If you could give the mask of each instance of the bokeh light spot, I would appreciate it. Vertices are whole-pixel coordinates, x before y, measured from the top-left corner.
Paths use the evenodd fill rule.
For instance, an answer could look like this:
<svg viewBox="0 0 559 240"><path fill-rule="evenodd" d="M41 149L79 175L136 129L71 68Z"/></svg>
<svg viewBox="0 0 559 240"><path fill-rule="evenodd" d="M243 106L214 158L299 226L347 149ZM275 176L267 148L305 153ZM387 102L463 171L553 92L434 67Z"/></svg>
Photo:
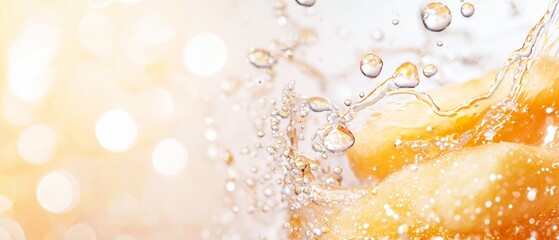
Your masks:
<svg viewBox="0 0 559 240"><path fill-rule="evenodd" d="M107 57L111 55L113 50L114 44L113 27L111 22L109 18L105 15L101 13L96 12L92 12L83 16L81 20L78 25L77 33L79 41L85 49L91 52L100 56Z"/></svg>
<svg viewBox="0 0 559 240"><path fill-rule="evenodd" d="M61 213L69 211L76 205L79 200L79 185L72 175L63 171L56 171L45 176L39 181L36 192L37 199L42 208L53 213Z"/></svg>
<svg viewBox="0 0 559 240"><path fill-rule="evenodd" d="M0 218L0 237L4 237L9 236L9 238L0 238L0 239L5 240L3 239L10 240L25 240L25 235L23 230L21 226L15 221L9 218Z"/></svg>
<svg viewBox="0 0 559 240"><path fill-rule="evenodd" d="M225 64L227 57L227 50L225 45L221 38L216 35L209 33L201 33L190 40L187 45L184 52L184 61L187 68L198 75L205 76L213 74L219 71Z"/></svg>
<svg viewBox="0 0 559 240"><path fill-rule="evenodd" d="M64 236L64 240L96 240L97 238L95 231L88 225L84 224L75 224L66 230L66 232Z"/></svg>
<svg viewBox="0 0 559 240"><path fill-rule="evenodd" d="M172 139L166 139L159 142L154 149L152 155L152 162L153 166L157 173L164 176L174 176L178 175L182 173L186 167L188 160L188 154L186 149L183 144L176 140Z"/></svg>
<svg viewBox="0 0 559 240"><path fill-rule="evenodd" d="M124 152L131 148L136 141L138 133L137 130L137 125L135 121L127 112L116 109L112 109L101 116L97 121L95 131L98 142L106 149L115 152Z"/></svg>
<svg viewBox="0 0 559 240"><path fill-rule="evenodd" d="M54 157L58 144L58 136L56 132L51 128L45 125L38 124L29 127L24 130L19 137L17 144L17 149L20 156L27 162L31 164L37 165L46 163Z"/></svg>

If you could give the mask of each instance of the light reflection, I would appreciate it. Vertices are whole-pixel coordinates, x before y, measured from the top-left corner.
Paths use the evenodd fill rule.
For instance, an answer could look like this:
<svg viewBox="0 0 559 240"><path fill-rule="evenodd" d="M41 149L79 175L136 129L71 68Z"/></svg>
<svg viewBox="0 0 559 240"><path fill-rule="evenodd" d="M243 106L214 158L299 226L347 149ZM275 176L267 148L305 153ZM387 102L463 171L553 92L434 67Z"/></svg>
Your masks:
<svg viewBox="0 0 559 240"><path fill-rule="evenodd" d="M546 130L546 134L544 138L544 145L546 145L552 142L556 138L556 134L559 127L551 125L549 125Z"/></svg>

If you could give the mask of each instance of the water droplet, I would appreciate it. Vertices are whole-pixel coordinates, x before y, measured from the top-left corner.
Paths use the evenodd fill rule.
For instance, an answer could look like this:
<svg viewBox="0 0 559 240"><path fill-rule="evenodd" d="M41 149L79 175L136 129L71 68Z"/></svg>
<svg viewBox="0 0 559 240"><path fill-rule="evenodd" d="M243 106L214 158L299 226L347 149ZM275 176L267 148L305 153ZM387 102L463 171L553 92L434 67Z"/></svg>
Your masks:
<svg viewBox="0 0 559 240"><path fill-rule="evenodd" d="M545 110L546 114L551 114L555 111L553 107L547 107Z"/></svg>
<svg viewBox="0 0 559 240"><path fill-rule="evenodd" d="M305 29L300 33L299 40L299 41L303 43L308 45L316 43L318 39L317 35L315 31L311 29Z"/></svg>
<svg viewBox="0 0 559 240"><path fill-rule="evenodd" d="M355 141L353 134L343 125L339 124L326 135L324 139L324 146L330 151L334 153L338 153L346 150L352 147Z"/></svg>
<svg viewBox="0 0 559 240"><path fill-rule="evenodd" d="M370 54L365 55L361 61L360 65L360 69L363 74L367 77L371 78L375 78L379 75L381 71L383 66L383 62L381 58L377 55L373 53L368 53Z"/></svg>
<svg viewBox="0 0 559 240"><path fill-rule="evenodd" d="M252 49L249 53L247 57L249 62L254 66L258 68L269 68L273 66L276 62L275 58L271 56L271 55L268 51L261 49Z"/></svg>
<svg viewBox="0 0 559 240"><path fill-rule="evenodd" d="M316 2L316 0L296 0L297 3L302 6L309 7L313 6Z"/></svg>
<svg viewBox="0 0 559 240"><path fill-rule="evenodd" d="M273 9L278 10L284 10L286 7L285 2L281 1L274 1L272 5Z"/></svg>
<svg viewBox="0 0 559 240"><path fill-rule="evenodd" d="M489 141L493 140L493 139L496 134L496 132L492 129L488 129L483 135L485 139L485 140Z"/></svg>
<svg viewBox="0 0 559 240"><path fill-rule="evenodd" d="M360 92L359 95L360 98L362 98L366 95L365 94L364 92Z"/></svg>
<svg viewBox="0 0 559 240"><path fill-rule="evenodd" d="M344 105L349 106L353 103L352 102L350 99L346 99L344 102Z"/></svg>
<svg viewBox="0 0 559 240"><path fill-rule="evenodd" d="M415 64L408 62L406 62L397 68L391 79L397 87L404 88L414 88L420 83L417 68Z"/></svg>
<svg viewBox="0 0 559 240"><path fill-rule="evenodd" d="M468 2L464 3L463 3L461 7L461 14L465 17L470 17L474 14L475 10L474 5Z"/></svg>
<svg viewBox="0 0 559 240"><path fill-rule="evenodd" d="M236 186L234 182L232 181L234 180L229 180L226 184L225 186L228 191L231 192L235 190L236 188Z"/></svg>
<svg viewBox="0 0 559 240"><path fill-rule="evenodd" d="M434 65L432 64L428 64L423 68L423 72L424 76L428 77L428 78L433 76L434 75L438 72L438 68Z"/></svg>
<svg viewBox="0 0 559 240"><path fill-rule="evenodd" d="M378 30L374 30L371 34L371 36L374 40L379 41L383 39L383 35L382 31L381 31L377 29Z"/></svg>
<svg viewBox="0 0 559 240"><path fill-rule="evenodd" d="M272 195L273 194L273 190L269 188L265 188L263 194L264 192L264 195L268 197Z"/></svg>
<svg viewBox="0 0 559 240"><path fill-rule="evenodd" d="M403 147L404 141L402 139L398 138L394 140L394 146L397 148L401 149Z"/></svg>
<svg viewBox="0 0 559 240"><path fill-rule="evenodd" d="M281 16L277 18L277 23L281 26L283 26L287 24L287 17L285 16Z"/></svg>
<svg viewBox="0 0 559 240"><path fill-rule="evenodd" d="M441 41L439 41L435 44L439 47L442 47L443 46L443 42Z"/></svg>
<svg viewBox="0 0 559 240"><path fill-rule="evenodd" d="M329 111L331 107L330 101L324 98L320 97L313 97L309 98L309 106L312 111L317 112Z"/></svg>
<svg viewBox="0 0 559 240"><path fill-rule="evenodd" d="M427 5L422 11L421 16L424 26L429 30L435 32L439 32L444 30L451 23L452 17L450 10L446 5L440 2L432 2Z"/></svg>
<svg viewBox="0 0 559 240"><path fill-rule="evenodd" d="M398 25L399 23L399 19L393 19L392 22L393 25Z"/></svg>

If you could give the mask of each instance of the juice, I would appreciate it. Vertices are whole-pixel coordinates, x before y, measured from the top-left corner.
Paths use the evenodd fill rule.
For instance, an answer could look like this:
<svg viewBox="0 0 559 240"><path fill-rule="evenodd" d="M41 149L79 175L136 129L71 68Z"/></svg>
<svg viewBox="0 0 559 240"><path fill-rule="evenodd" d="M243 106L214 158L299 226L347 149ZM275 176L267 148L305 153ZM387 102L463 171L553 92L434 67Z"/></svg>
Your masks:
<svg viewBox="0 0 559 240"><path fill-rule="evenodd" d="M552 1L547 12L528 34L525 43L506 60L502 68L464 83L446 86L429 92L414 90L421 82L421 74L428 78L438 73L437 65L429 65L421 70L412 62L404 62L375 89L354 102L347 99L341 107L321 96L305 97L297 90L295 81L284 88L279 101L266 92L254 109L256 135L266 143L242 150L240 156L226 154L227 163L232 170L239 159L259 159L253 169L267 169L253 175L231 174L226 186L233 199L248 198L247 202L231 201L231 207L238 218L247 214L272 232L258 237L275 236L294 239L382 239L515 238L557 238L558 213L559 153L558 117L557 113L559 66L555 47L558 39L555 30L559 16L558 1ZM248 61L258 68L266 68L269 77L273 79L275 62L288 60L314 76L323 76L311 67L293 59L293 51L305 43L302 29L300 37L288 44L275 44L278 51L252 50ZM448 7L438 1L426 5L421 14L424 27L433 32L444 31L453 20ZM364 110L393 95L413 96L414 100L403 102L398 108L371 115L360 128L351 124ZM360 71L368 78L378 78L385 62L377 55L369 52L360 62ZM476 8L470 3L464 3L460 11L464 17L472 17ZM303 7L312 6L316 1L296 1ZM347 161L336 162L345 156Z"/></svg>

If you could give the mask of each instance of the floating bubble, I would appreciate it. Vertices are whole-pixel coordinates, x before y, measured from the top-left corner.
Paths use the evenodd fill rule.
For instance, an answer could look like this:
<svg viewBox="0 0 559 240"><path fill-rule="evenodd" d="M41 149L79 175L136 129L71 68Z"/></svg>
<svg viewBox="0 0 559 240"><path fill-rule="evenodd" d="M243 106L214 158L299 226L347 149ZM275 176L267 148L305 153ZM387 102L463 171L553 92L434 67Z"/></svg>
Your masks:
<svg viewBox="0 0 559 240"><path fill-rule="evenodd" d="M248 61L254 66L258 68L269 68L273 66L276 62L275 58L271 56L270 52L262 49L252 49L249 53L247 57Z"/></svg>
<svg viewBox="0 0 559 240"><path fill-rule="evenodd" d="M309 7L313 6L316 2L316 0L296 0L297 3L302 6Z"/></svg>
<svg viewBox="0 0 559 240"><path fill-rule="evenodd" d="M464 3L463 3L461 7L461 14L465 17L470 17L474 14L475 10L475 9L474 5L468 2Z"/></svg>
<svg viewBox="0 0 559 240"><path fill-rule="evenodd" d="M342 152L352 147L355 142L355 138L351 132L343 125L339 124L333 128L330 132L328 132L324 138L323 144L330 152L337 153Z"/></svg>
<svg viewBox="0 0 559 240"><path fill-rule="evenodd" d="M419 77L417 66L414 64L409 62L405 62L397 68L391 79L397 87L404 88L413 88L417 86L420 82Z"/></svg>
<svg viewBox="0 0 559 240"><path fill-rule="evenodd" d="M423 68L423 72L424 76L428 77L428 78L433 76L434 75L438 72L438 68L434 65L432 64L428 64Z"/></svg>
<svg viewBox="0 0 559 240"><path fill-rule="evenodd" d="M448 27L451 22L452 18L451 12L449 8L444 4L440 2L432 2L427 5L423 10L421 14L422 21L425 27L429 30L434 32L438 32L442 31Z"/></svg>
<svg viewBox="0 0 559 240"><path fill-rule="evenodd" d="M383 66L383 62L381 58L377 55L373 53L368 53L370 54L365 55L361 61L360 64L360 69L363 75L370 78L375 78L379 75L381 71Z"/></svg>

